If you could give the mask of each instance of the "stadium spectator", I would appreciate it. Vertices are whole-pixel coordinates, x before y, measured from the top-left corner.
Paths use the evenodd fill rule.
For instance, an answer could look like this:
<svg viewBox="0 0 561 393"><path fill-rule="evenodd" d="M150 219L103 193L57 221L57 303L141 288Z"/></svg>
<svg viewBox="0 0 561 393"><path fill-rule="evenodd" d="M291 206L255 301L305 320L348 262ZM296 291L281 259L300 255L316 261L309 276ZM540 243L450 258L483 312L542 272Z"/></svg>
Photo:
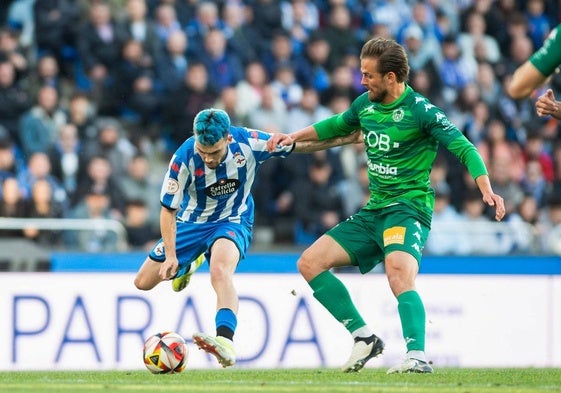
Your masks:
<svg viewBox="0 0 561 393"><path fill-rule="evenodd" d="M162 115L171 146L167 149L172 152L184 141L185 136L189 134L191 126L196 115L201 110L209 107L216 101L216 93L210 85L210 77L206 68L203 63L192 63L184 75L184 79L177 90L165 95Z"/></svg>
<svg viewBox="0 0 561 393"><path fill-rule="evenodd" d="M76 231L67 231L63 232L63 239L65 247L68 249L91 253L108 252L114 252L117 250L118 240L117 236L113 231L106 229L101 226L97 226L88 229ZM111 201L109 195L102 191L94 189L89 189L77 205L71 209L67 217L77 219L88 219L86 220L98 219L107 220L112 219L116 219L111 208Z"/></svg>
<svg viewBox="0 0 561 393"><path fill-rule="evenodd" d="M209 86L217 92L224 88L230 86L234 86L244 77L244 68L240 56L228 47L226 37L223 31L218 29L212 29L205 34L203 48L196 58L205 65L209 76Z"/></svg>
<svg viewBox="0 0 561 393"><path fill-rule="evenodd" d="M433 216L431 224L431 232L428 237L425 246L424 252L429 255L467 255L469 246L464 239L466 237L462 229L465 224L460 215L451 204L450 197L450 187L445 183L439 183L434 187L435 191L435 200Z"/></svg>
<svg viewBox="0 0 561 393"><path fill-rule="evenodd" d="M190 57L187 55L189 43L186 35L182 30L171 32L166 41L162 56L157 58L155 69L157 77L162 86L164 94L177 90L182 83L190 62Z"/></svg>
<svg viewBox="0 0 561 393"><path fill-rule="evenodd" d="M273 79L277 69L284 67L290 67L294 72L298 83L305 87L309 85L308 76L308 65L303 54L295 54L288 34L283 31L277 31L273 36L270 48L270 50L263 53L261 60L267 72L269 80Z"/></svg>
<svg viewBox="0 0 561 393"><path fill-rule="evenodd" d="M154 20L149 18L146 0L127 0L126 5L126 16L123 22L124 28L128 34L130 39L134 40L142 44L143 52L143 63L150 66L154 66L157 57L159 56L162 49L163 43L158 36Z"/></svg>
<svg viewBox="0 0 561 393"><path fill-rule="evenodd" d="M333 173L333 169L329 161L324 158L316 158L306 168L307 175L295 181L291 186L291 190L294 199L295 221L295 232L294 237L296 245L310 245L325 232L333 227L343 219L344 206L340 192L340 185Z"/></svg>
<svg viewBox="0 0 561 393"><path fill-rule="evenodd" d="M109 214L111 218L118 219L122 218L124 210L125 199L124 194L121 188L121 184L113 174L110 162L105 156L93 156L87 163L85 175L79 182L70 208L76 208L76 205L83 204L86 196L92 193L98 195L102 194L107 196L108 200L108 204Z"/></svg>
<svg viewBox="0 0 561 393"><path fill-rule="evenodd" d="M305 88L302 93L302 97L298 104L288 109L286 124L286 129L282 131L290 133L298 130L321 119L328 117L333 114L326 106L320 104L318 92L312 88Z"/></svg>
<svg viewBox="0 0 561 393"><path fill-rule="evenodd" d="M31 190L31 194L28 201L26 209L26 218L48 218L52 219L63 218L65 211L63 204L55 200L53 186L47 179L38 179L33 184ZM43 246L55 248L59 248L62 244L62 231L51 229L39 229L30 225L22 229L25 237L32 240L36 243Z"/></svg>
<svg viewBox="0 0 561 393"><path fill-rule="evenodd" d="M68 196L69 200L73 200L79 179L85 172L86 159L82 144L79 139L76 126L68 123L60 127L58 131L58 137L51 149L47 152L52 170L51 174L61 181L62 185Z"/></svg>
<svg viewBox="0 0 561 393"><path fill-rule="evenodd" d="M153 226L149 219L150 213L145 201L140 199L131 199L126 201L125 211L124 224L127 235L127 242L131 248L144 251L149 251L155 242L159 239L160 235L158 229Z"/></svg>
<svg viewBox="0 0 561 393"><path fill-rule="evenodd" d="M62 104L67 105L67 101L74 87L61 75L58 63L55 57L51 55L44 55L37 59L37 62L34 68L30 74L26 79L27 89L32 97L37 97L38 92L41 87L46 85L55 88L57 91Z"/></svg>
<svg viewBox="0 0 561 393"><path fill-rule="evenodd" d="M320 103L325 106L329 105L334 96L346 96L351 101L359 95L363 90L357 90L353 84L353 76L351 68L346 65L342 64L334 68L331 74L331 81L329 86L321 92L320 99Z"/></svg>
<svg viewBox="0 0 561 393"><path fill-rule="evenodd" d="M307 42L311 33L319 28L319 12L317 6L312 2L301 0L285 0L280 2L282 14L282 28L289 34L294 52L297 54L303 53Z"/></svg>
<svg viewBox="0 0 561 393"><path fill-rule="evenodd" d="M226 34L227 30L223 20L221 19L218 5L213 1L200 1L197 5L195 16L187 24L184 28L186 34L191 45L192 53L199 53L203 51L205 38L210 31L214 30L218 30L222 32L226 38L230 38Z"/></svg>
<svg viewBox="0 0 561 393"><path fill-rule="evenodd" d="M294 72L290 67L281 67L276 70L274 78L269 85L276 95L280 97L288 110L294 107L300 103L302 99L303 89L301 85L297 83Z"/></svg>
<svg viewBox="0 0 561 393"><path fill-rule="evenodd" d="M474 57L463 53L458 42L458 38L454 36L447 36L442 43L442 58L438 65L438 69L442 79L444 89L443 94L445 101L449 104L457 98L458 92L470 83L475 81L477 70L477 66Z"/></svg>
<svg viewBox="0 0 561 393"><path fill-rule="evenodd" d="M9 138L8 133L1 125L0 127L0 182L9 177L17 177L26 169L26 161L14 142Z"/></svg>
<svg viewBox="0 0 561 393"><path fill-rule="evenodd" d="M466 15L466 30L458 35L458 44L463 55L476 58L480 61L488 62L493 64L499 61L501 55L499 46L495 38L487 34L486 35L487 28L484 15L476 11L472 11ZM481 46L480 52L483 56L476 56L477 51L476 46Z"/></svg>
<svg viewBox="0 0 561 393"><path fill-rule="evenodd" d="M239 116L246 117L249 111L253 110L261 104L263 92L269 81L267 73L262 63L258 61L253 61L245 66L245 78L241 79L235 86L237 99L236 112Z"/></svg>
<svg viewBox="0 0 561 393"><path fill-rule="evenodd" d="M280 132L286 129L287 109L283 100L278 96L270 85L264 87L262 94L261 104L248 113L247 117L248 127L263 130L267 132Z"/></svg>
<svg viewBox="0 0 561 393"><path fill-rule="evenodd" d="M227 2L222 9L222 18L225 24L224 29L226 35L229 48L240 56L243 65L247 67L248 64L259 60L259 55L263 52L261 38L250 21L253 17L252 10L250 6L234 2Z"/></svg>
<svg viewBox="0 0 561 393"><path fill-rule="evenodd" d="M73 71L74 63L82 61L78 57L76 44L76 39L80 25L84 16L80 2L64 0L44 0L42 1L34 1L33 7L34 37L34 41L39 57L48 54L55 56L57 60L59 67L64 74L68 76L73 75Z"/></svg>
<svg viewBox="0 0 561 393"><path fill-rule="evenodd" d="M147 211L147 215L146 220L152 228L158 229L159 223L159 214L161 206L158 199L153 197L160 191L160 179L156 179L155 174L150 171L150 162L145 155L138 153L129 162L127 173L121 179L121 184L124 195L127 201L142 201Z"/></svg>
<svg viewBox="0 0 561 393"><path fill-rule="evenodd" d="M352 18L350 9L344 5L339 5L331 8L329 12L329 24L320 29L321 33L329 43L330 47L329 62L334 67L340 64L346 55L356 56L360 49L360 42L352 25Z"/></svg>
<svg viewBox="0 0 561 393"><path fill-rule="evenodd" d="M315 35L310 38L306 47L305 58L308 63L306 74L306 79L305 86L311 86L320 92L320 94L330 86L331 82L330 74L332 70L330 63L329 65L330 46L328 41L319 35Z"/></svg>
<svg viewBox="0 0 561 393"><path fill-rule="evenodd" d="M70 97L67 110L68 114L68 123L74 125L77 129L80 142L84 151L88 151L91 147L91 145L97 143L97 128L95 123L97 118L97 111L95 105L87 94L80 92L76 92Z"/></svg>
<svg viewBox="0 0 561 393"><path fill-rule="evenodd" d="M238 112L238 104L241 102L238 98L237 91L237 87L227 87L221 91L218 97L215 102L212 106L218 109L224 110L229 116L233 126L239 126L246 123L245 116Z"/></svg>
<svg viewBox="0 0 561 393"><path fill-rule="evenodd" d="M91 5L87 21L81 27L77 39L77 46L82 67L81 71L85 73L87 80L86 88L91 92L100 114L109 115L116 114L116 98L112 91L115 76L114 72L121 59L122 48L127 38L127 33L122 25L117 23L112 16L109 5L102 2L96 2Z"/></svg>
<svg viewBox="0 0 561 393"><path fill-rule="evenodd" d="M131 142L130 138L126 133L119 122L113 118L99 118L97 122L98 129L97 138L97 144L93 145L92 149L85 152L87 159L98 156L103 156L109 161L111 168L113 178L121 179L126 174L130 160L136 154L137 148Z"/></svg>
<svg viewBox="0 0 561 393"><path fill-rule="evenodd" d="M264 49L271 47L271 43L276 33L277 32L282 30L282 11L280 2L275 0L256 0L249 3L253 17L249 22L260 38L259 47Z"/></svg>
<svg viewBox="0 0 561 393"><path fill-rule="evenodd" d="M18 181L15 177L7 177L0 183L1 187L0 198L0 217L11 218L24 218L26 215L26 203L20 188ZM0 237L23 237L23 231L20 229L0 229Z"/></svg>
<svg viewBox="0 0 561 393"><path fill-rule="evenodd" d="M155 17L156 31L159 38L161 42L165 44L168 40L171 34L180 31L184 31L178 19L176 11L173 5L163 2L164 3L159 3L155 11Z"/></svg>
<svg viewBox="0 0 561 393"><path fill-rule="evenodd" d="M527 0L525 7L525 13L528 24L527 32L532 41L534 48L539 48L547 37L551 29L549 16L546 13L545 4L544 0Z"/></svg>
<svg viewBox="0 0 561 393"><path fill-rule="evenodd" d="M13 64L16 72L16 79L22 79L28 76L30 68L30 63L25 54L24 49L19 45L18 32L5 28L0 30L0 56Z"/></svg>
<svg viewBox="0 0 561 393"><path fill-rule="evenodd" d="M128 122L140 125L139 130L146 128L151 124L156 121L161 102L154 70L151 62L144 52L142 44L135 40L129 40L124 43L123 50L122 59L115 68L115 74L114 93L118 98L116 104L119 117Z"/></svg>
<svg viewBox="0 0 561 393"><path fill-rule="evenodd" d="M57 138L59 128L65 124L67 120L67 116L65 112L59 105L59 99L57 90L53 87L46 85L40 88L38 92L36 104L21 116L20 133L21 148L26 156L29 157L36 152L47 152L52 148Z"/></svg>
<svg viewBox="0 0 561 393"><path fill-rule="evenodd" d="M39 180L44 180L48 181L52 189L52 197L54 201L60 204L65 208L69 205L68 196L61 181L52 174L52 169L48 155L43 152L34 152L28 159L28 164L26 170L21 172L18 177L23 196L26 200L31 197L33 185Z"/></svg>
<svg viewBox="0 0 561 393"><path fill-rule="evenodd" d="M8 61L0 59L0 123L9 133L10 137L19 148L21 145L19 130L20 118L33 104L29 93L15 77L15 69L12 63Z"/></svg>

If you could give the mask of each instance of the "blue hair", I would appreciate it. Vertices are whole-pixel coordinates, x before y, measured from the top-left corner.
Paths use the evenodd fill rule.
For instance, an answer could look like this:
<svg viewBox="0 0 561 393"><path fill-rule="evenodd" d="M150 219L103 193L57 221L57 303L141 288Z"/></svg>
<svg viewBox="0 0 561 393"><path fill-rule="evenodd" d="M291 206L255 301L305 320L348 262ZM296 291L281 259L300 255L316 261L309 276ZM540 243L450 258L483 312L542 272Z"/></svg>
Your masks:
<svg viewBox="0 0 561 393"><path fill-rule="evenodd" d="M208 109L205 109L199 112L194 119L193 130L197 141L202 145L207 146L211 146L215 144L225 137L228 134L230 126L230 119L227 113L219 109L212 108Z"/></svg>

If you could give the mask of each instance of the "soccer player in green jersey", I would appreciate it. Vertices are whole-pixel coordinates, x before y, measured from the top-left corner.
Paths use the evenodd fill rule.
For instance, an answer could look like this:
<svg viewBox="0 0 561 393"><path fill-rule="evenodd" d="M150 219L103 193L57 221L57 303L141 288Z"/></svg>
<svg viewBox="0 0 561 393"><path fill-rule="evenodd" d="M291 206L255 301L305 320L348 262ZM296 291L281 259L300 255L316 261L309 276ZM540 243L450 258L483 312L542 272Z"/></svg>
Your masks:
<svg viewBox="0 0 561 393"><path fill-rule="evenodd" d="M376 38L365 43L360 54L361 82L367 91L354 100L348 110L290 134L274 134L269 141L268 149L300 141L319 140L362 131L368 162L370 198L365 206L345 221L330 230L304 251L298 261L298 269L314 291L314 296L352 335L354 343L350 357L342 370L346 372L358 372L368 360L382 353L385 344L370 329L356 308L345 286L329 269L336 267L355 265L364 274L383 261L389 285L398 302L398 310L408 354L403 363L389 369L388 373L410 372L429 373L433 371L425 356L425 309L415 285L423 248L429 232L435 196L429 184L429 175L440 143L457 156L475 180L485 203L495 207L497 221L505 215L504 200L493 192L484 162L473 144L450 122L445 114L406 84L409 72L408 60L404 48L392 40Z"/></svg>
<svg viewBox="0 0 561 393"><path fill-rule="evenodd" d="M551 31L541 48L536 51L529 59L516 69L508 86L507 91L510 96L515 99L520 99L529 97L536 88L544 84L553 73L557 71L561 61L561 23ZM550 115L561 121L561 102L556 100L551 89L548 89L547 92L539 97L536 103L536 111L539 116L546 116Z"/></svg>

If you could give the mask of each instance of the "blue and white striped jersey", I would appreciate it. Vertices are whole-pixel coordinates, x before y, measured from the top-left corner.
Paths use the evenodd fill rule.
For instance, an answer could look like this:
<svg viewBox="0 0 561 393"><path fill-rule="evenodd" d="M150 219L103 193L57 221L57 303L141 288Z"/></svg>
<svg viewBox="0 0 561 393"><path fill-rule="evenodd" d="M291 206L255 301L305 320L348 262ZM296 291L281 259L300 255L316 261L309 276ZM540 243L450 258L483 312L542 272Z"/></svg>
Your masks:
<svg viewBox="0 0 561 393"><path fill-rule="evenodd" d="M196 153L194 136L187 139L177 150L171 160L162 185L160 200L162 206L172 209L180 209L177 216L180 221L197 223L226 221L240 223L252 226L254 221L254 202L250 192L259 166L263 162L272 157L286 157L291 153L293 146L278 147L274 153L268 153L265 142L270 138L269 134L261 131L240 127L230 127L230 133L232 137L225 160L215 169L210 169L206 167L200 155Z"/></svg>

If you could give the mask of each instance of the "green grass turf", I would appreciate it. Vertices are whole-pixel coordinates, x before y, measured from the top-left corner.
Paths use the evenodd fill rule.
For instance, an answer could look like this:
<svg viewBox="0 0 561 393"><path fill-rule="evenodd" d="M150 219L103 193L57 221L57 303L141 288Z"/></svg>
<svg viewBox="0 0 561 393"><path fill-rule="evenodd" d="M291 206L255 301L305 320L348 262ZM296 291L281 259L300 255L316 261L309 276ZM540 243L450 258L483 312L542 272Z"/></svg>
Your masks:
<svg viewBox="0 0 561 393"><path fill-rule="evenodd" d="M561 369L457 369L449 368L437 369L434 374L413 374L387 375L384 369L364 369L360 373L346 374L334 369L289 369L255 370L235 369L199 370L187 370L180 374L164 375L153 375L146 371L60 371L0 372L0 392L52 393L147 392L173 392L235 393L262 392L266 393L281 392L297 393L308 392L326 393L330 392L351 393L373 392L382 393L412 392L419 393L476 393L491 392L520 393L561 392Z"/></svg>

